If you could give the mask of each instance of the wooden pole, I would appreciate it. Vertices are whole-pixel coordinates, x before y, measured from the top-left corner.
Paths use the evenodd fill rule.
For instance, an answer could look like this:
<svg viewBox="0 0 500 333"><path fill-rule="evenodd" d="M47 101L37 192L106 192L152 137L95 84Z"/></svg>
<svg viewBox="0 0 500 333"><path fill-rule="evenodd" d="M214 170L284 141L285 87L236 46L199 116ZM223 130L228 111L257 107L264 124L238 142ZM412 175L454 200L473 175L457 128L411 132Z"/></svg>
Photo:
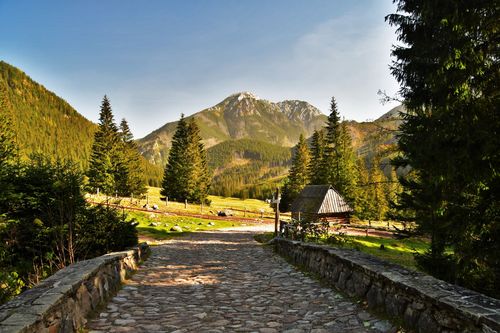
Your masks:
<svg viewBox="0 0 500 333"><path fill-rule="evenodd" d="M168 206L168 196L166 196L166 206Z"/></svg>
<svg viewBox="0 0 500 333"><path fill-rule="evenodd" d="M278 227L280 215L279 209L280 197L280 190L278 186L276 189L276 199L275 220L275 229L274 236L277 237L278 235Z"/></svg>
<svg viewBox="0 0 500 333"><path fill-rule="evenodd" d="M187 209L187 199L185 199L185 209Z"/></svg>

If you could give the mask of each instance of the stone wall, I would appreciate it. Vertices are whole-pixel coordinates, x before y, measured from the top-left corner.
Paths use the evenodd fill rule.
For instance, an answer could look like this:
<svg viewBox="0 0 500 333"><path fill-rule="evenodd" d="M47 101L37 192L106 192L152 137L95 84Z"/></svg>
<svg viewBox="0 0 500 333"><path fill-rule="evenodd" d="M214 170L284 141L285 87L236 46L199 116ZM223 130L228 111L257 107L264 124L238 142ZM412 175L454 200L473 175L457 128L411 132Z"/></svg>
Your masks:
<svg viewBox="0 0 500 333"><path fill-rule="evenodd" d="M127 251L112 253L88 260L78 262L58 271L35 287L26 291L0 307L0 333L15 332L23 333L32 332L40 333L45 332L53 333L60 332L74 332L85 325L87 316L104 304L118 290L128 274L137 269L138 263L150 252L147 244L143 243L136 247Z"/></svg>
<svg viewBox="0 0 500 333"><path fill-rule="evenodd" d="M329 247L276 238L273 243L277 252L307 270L316 274L329 284L352 297L356 297L365 300L369 308L378 312L382 312L400 322L406 327L417 332L483 332L487 333L500 332L500 301L437 279L419 272L407 270L397 265L385 262L371 256L355 250L345 249L337 249Z"/></svg>

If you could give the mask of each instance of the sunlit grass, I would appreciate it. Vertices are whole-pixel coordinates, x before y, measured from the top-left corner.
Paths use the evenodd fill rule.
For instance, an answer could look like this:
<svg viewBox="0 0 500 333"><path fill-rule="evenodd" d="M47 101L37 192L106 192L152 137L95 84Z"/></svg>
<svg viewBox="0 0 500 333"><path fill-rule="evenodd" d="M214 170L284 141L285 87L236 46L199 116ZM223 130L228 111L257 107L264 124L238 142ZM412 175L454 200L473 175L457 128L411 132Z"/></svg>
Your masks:
<svg viewBox="0 0 500 333"><path fill-rule="evenodd" d="M148 237L157 240L167 239L172 237L181 235L190 232L213 230L216 230L241 225L241 223L230 221L221 220L209 221L211 220L182 216L171 216L150 212L152 213L129 211L127 214L128 219L133 219L138 222L137 229L139 233L139 237ZM182 228L182 232L170 230L175 226Z"/></svg>
<svg viewBox="0 0 500 333"><path fill-rule="evenodd" d="M160 195L160 188L154 187L148 187L147 195L140 198L119 198L93 195L88 197L92 200L101 203L108 202L111 204L116 204L138 208L142 208L146 203L150 207L157 205L159 210L167 212L183 212L195 214L216 215L218 211L230 210L234 216L239 217L260 218L261 216L268 217L273 217L273 210L267 202L255 199L243 199L227 197L213 196L207 197L211 202L210 206L190 203L188 202L186 207L185 202L176 202L169 200L167 203L164 197Z"/></svg>
<svg viewBox="0 0 500 333"><path fill-rule="evenodd" d="M340 236L345 238L345 242L340 247L352 248L377 257L384 260L400 265L413 270L417 269L414 256L417 253L423 253L429 248L429 243L427 240L418 238L408 238L399 240L391 238L385 238L369 236ZM338 244L330 244L323 239L322 243L338 246Z"/></svg>

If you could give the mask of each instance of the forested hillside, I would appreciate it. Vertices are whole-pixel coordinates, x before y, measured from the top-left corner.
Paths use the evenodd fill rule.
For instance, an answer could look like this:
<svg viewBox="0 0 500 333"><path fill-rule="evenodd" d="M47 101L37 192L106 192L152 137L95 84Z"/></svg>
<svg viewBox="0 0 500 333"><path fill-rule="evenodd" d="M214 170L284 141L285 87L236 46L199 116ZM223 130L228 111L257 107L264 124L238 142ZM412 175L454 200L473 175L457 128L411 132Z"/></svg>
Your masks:
<svg viewBox="0 0 500 333"><path fill-rule="evenodd" d="M36 82L20 70L0 60L0 89L3 89L11 115L16 140L22 157L27 157L34 153L39 153L52 158L65 158L76 162L80 167L85 168L87 165L96 125L82 116L65 101Z"/></svg>
<svg viewBox="0 0 500 333"><path fill-rule="evenodd" d="M288 170L291 157L291 148L275 145L257 140L245 139L238 140L229 140L207 149L209 166L213 170L214 176L212 183L211 193L215 195L230 196L245 198L247 197L264 199L270 197L277 184L282 180Z"/></svg>

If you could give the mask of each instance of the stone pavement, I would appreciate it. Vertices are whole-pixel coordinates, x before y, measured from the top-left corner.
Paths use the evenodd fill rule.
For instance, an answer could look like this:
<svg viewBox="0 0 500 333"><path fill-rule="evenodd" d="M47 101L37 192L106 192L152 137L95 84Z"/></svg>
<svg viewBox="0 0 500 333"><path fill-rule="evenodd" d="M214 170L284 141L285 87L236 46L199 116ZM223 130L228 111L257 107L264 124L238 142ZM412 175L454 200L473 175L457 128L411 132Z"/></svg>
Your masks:
<svg viewBox="0 0 500 333"><path fill-rule="evenodd" d="M315 280L308 277L268 249L253 241L253 232L235 231L224 232L196 233L172 240L153 248L149 258L110 302L105 310L87 324L88 330L93 333L102 332L214 332L255 332L264 333L283 332L294 333L309 332L313 333L332 332L395 332L396 328L387 321L378 319L333 290L322 286Z"/></svg>

